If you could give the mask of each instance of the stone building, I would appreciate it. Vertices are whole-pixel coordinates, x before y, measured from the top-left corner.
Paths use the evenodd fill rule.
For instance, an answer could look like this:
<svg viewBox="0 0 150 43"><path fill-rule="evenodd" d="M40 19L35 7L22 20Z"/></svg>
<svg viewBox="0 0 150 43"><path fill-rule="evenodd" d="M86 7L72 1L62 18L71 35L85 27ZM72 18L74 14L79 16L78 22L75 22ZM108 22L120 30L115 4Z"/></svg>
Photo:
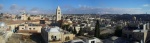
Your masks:
<svg viewBox="0 0 150 43"><path fill-rule="evenodd" d="M21 20L28 20L28 15L25 13L24 12L21 16Z"/></svg>
<svg viewBox="0 0 150 43"><path fill-rule="evenodd" d="M138 42L145 43L147 42L149 38L148 39L149 35L148 37L149 30L148 32L149 28L149 23L145 23L147 24L138 24L138 26L129 26L123 29L122 32L122 34L123 32L122 37L124 37L130 40Z"/></svg>
<svg viewBox="0 0 150 43"><path fill-rule="evenodd" d="M42 26L35 24L24 24L17 26L19 27L18 32L21 33L41 33L41 30Z"/></svg>
<svg viewBox="0 0 150 43"><path fill-rule="evenodd" d="M51 43L60 43L70 40L74 40L72 39L76 36L75 35L67 31L63 30L58 27L46 27L44 28L47 33L46 33L42 31L42 33L41 33L43 38L44 38L45 41L46 39L47 38L49 39L47 41ZM48 35L48 37L44 37L46 35Z"/></svg>

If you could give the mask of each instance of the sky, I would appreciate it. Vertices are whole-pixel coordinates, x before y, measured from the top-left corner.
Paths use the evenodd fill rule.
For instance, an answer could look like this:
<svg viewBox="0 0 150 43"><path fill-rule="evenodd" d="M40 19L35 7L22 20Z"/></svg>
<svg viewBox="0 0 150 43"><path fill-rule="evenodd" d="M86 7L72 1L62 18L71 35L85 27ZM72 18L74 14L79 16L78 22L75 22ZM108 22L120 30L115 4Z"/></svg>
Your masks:
<svg viewBox="0 0 150 43"><path fill-rule="evenodd" d="M150 0L0 0L0 13L5 13L20 14L21 12L25 12L31 14L55 14L56 12L57 5L58 6L60 6L62 13L63 14L126 14L124 13L133 14L142 14L148 12L146 13L150 14Z"/></svg>

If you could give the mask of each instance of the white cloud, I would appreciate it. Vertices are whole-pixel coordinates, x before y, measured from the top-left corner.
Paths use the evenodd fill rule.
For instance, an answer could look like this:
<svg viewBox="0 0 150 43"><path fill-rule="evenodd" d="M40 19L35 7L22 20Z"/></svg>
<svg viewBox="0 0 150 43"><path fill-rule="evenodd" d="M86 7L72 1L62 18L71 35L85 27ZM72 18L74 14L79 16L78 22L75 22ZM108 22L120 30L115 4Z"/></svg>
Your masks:
<svg viewBox="0 0 150 43"><path fill-rule="evenodd" d="M10 6L10 10L14 10L17 9L17 5L15 4L13 4Z"/></svg>
<svg viewBox="0 0 150 43"><path fill-rule="evenodd" d="M92 7L83 5L83 7L81 4L79 8L69 9L65 11L63 11L63 13L76 14L84 13L85 14L90 14L88 13L93 14L95 13L96 14L125 14L123 13L136 14L143 13L145 12L141 9L143 8L106 8L96 7Z"/></svg>
<svg viewBox="0 0 150 43"><path fill-rule="evenodd" d="M85 5L79 5L79 7L78 8L68 5L64 5L66 6L60 6L62 10L62 14L122 14L126 13L133 14L139 14L144 13L149 11L147 10L142 9L144 8L107 8L97 7L93 7ZM19 14L21 12L25 11L30 14L55 14L56 10L54 9L49 10L51 9L40 9L36 7L29 9L25 8L27 7L22 7L18 6L15 4L11 5L10 8L12 10L8 11L4 11L7 12L14 13L15 14ZM0 3L0 11L3 7ZM144 6L148 6L150 5L146 5Z"/></svg>
<svg viewBox="0 0 150 43"><path fill-rule="evenodd" d="M28 13L33 14L55 14L54 11L55 10L45 9L47 10L43 9L42 9L36 7L32 8L29 12L28 10Z"/></svg>
<svg viewBox="0 0 150 43"><path fill-rule="evenodd" d="M142 6L146 7L150 6L150 4L145 4Z"/></svg>

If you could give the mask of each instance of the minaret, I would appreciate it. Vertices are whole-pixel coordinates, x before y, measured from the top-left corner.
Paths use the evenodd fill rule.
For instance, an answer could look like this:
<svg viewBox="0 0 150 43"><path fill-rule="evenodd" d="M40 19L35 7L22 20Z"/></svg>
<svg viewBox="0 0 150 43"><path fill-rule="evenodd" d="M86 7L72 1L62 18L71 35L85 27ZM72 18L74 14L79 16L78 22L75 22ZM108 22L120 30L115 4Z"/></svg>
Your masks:
<svg viewBox="0 0 150 43"><path fill-rule="evenodd" d="M62 20L61 19L61 10L59 6L58 6L56 10L56 21Z"/></svg>

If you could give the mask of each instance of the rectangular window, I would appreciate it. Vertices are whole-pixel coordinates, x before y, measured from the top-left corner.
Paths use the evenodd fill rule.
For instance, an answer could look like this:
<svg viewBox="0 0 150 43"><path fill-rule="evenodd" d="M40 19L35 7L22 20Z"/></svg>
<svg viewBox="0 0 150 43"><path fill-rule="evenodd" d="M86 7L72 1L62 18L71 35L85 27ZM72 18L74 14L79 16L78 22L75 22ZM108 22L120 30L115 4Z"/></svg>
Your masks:
<svg viewBox="0 0 150 43"><path fill-rule="evenodd" d="M32 29L30 28L29 28L30 30Z"/></svg>
<svg viewBox="0 0 150 43"><path fill-rule="evenodd" d="M35 29L34 27L33 29Z"/></svg>
<svg viewBox="0 0 150 43"><path fill-rule="evenodd" d="M91 41L91 43L95 43L95 41Z"/></svg>

